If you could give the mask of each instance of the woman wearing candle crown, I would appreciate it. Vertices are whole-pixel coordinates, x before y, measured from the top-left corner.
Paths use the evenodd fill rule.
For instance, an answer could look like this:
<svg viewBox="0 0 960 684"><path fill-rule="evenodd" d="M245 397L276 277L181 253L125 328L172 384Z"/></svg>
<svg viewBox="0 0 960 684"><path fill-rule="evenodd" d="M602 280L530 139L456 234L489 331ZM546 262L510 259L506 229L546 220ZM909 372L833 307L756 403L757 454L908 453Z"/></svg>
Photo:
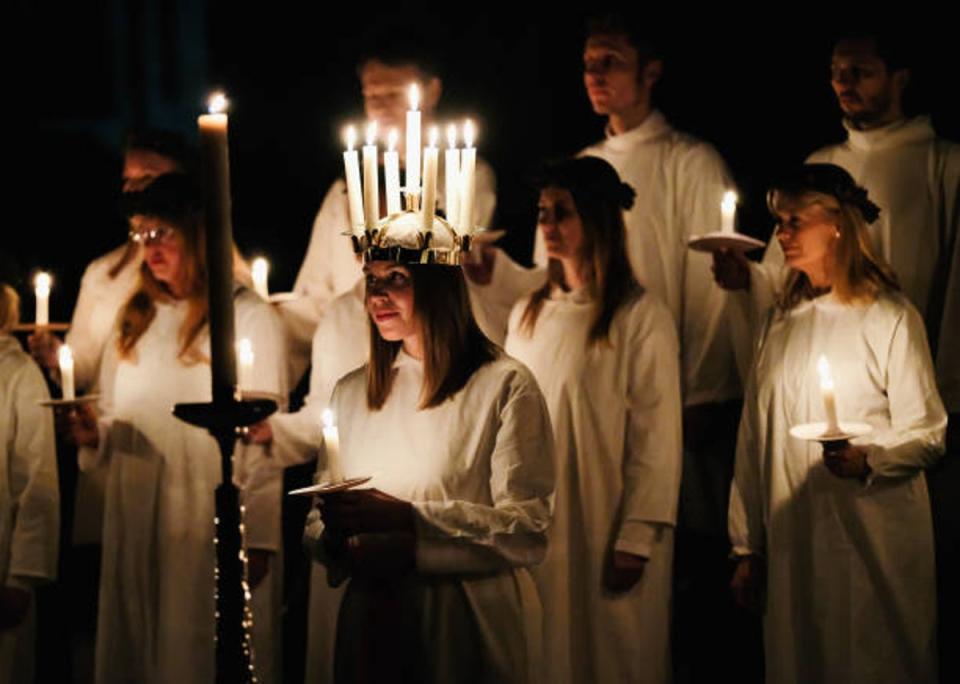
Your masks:
<svg viewBox="0 0 960 684"><path fill-rule="evenodd" d="M135 291L120 310L114 339L105 352L99 383L102 393L99 419L86 409L73 423L73 435L80 447L81 469L106 461L109 469L104 516L103 549L96 650L96 682L208 683L214 679L215 602L214 491L222 479L220 451L207 431L183 423L170 413L175 403L209 401L211 384L204 235L197 194L186 175L163 175L130 201L132 213L138 216L136 239L144 244L144 259ZM275 681L273 642L276 629L270 606L279 607L279 568L274 564L280 548L280 479L261 446L238 446L233 461L245 508L246 541L251 559L250 573L262 580L253 592L253 628L257 670L264 681ZM251 291L238 286L234 297L237 338L250 338L255 354L252 389L283 393L285 374L281 328L272 308ZM269 554L272 572L263 577L263 562Z"/></svg>
<svg viewBox="0 0 960 684"><path fill-rule="evenodd" d="M739 603L764 609L766 675L769 682L936 682L934 553L929 502L923 471L942 455L946 416L936 386L922 318L898 290L895 277L871 249L864 222L875 220L879 211L845 170L827 163L804 165L774 184L768 198L790 273L761 333L740 427L729 523L734 552L740 558L731 586ZM825 420L825 406L816 368L822 354L832 370L838 420L870 423L873 432L855 440L819 444L791 437L792 425Z"/></svg>
<svg viewBox="0 0 960 684"><path fill-rule="evenodd" d="M633 204L634 192L606 161L588 156L547 166L540 180L539 225L550 258L548 282L514 306L505 349L531 368L546 396L554 429L558 481L557 508L546 559L535 574L544 604L545 669L550 682L666 682L670 680L669 620L673 542L681 469L681 415L678 342L669 309L636 282L625 254L623 212Z"/></svg>
<svg viewBox="0 0 960 684"><path fill-rule="evenodd" d="M308 524L307 537L318 559L327 564L330 583L347 573L350 579L339 611L334 675L338 681L528 681L535 679L540 657L539 599L527 568L543 559L554 488L549 417L536 381L525 367L504 355L483 336L472 316L463 275L458 267L404 263L392 259L398 252L373 248L366 253L366 307L371 321L370 363L339 380L332 399L345 477L373 476L368 488L324 496ZM378 247L402 246L402 231L387 230Z"/></svg>

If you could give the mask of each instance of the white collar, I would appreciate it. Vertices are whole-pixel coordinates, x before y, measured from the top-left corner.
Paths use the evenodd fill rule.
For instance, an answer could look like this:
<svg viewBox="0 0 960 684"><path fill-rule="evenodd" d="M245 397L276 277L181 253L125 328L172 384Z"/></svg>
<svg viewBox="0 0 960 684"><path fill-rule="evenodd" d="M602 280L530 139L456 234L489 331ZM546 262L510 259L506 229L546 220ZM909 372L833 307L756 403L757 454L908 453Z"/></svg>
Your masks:
<svg viewBox="0 0 960 684"><path fill-rule="evenodd" d="M901 119L885 126L867 130L860 130L853 127L849 120L844 119L843 124L848 133L848 140L851 147L865 151L891 148L935 139L935 133L928 116L917 116L910 119Z"/></svg>
<svg viewBox="0 0 960 684"><path fill-rule="evenodd" d="M669 133L673 129L659 110L652 110L641 124L621 134L614 134L608 125L605 130L606 139L602 144L610 149L621 151L627 150L638 144L644 143Z"/></svg>

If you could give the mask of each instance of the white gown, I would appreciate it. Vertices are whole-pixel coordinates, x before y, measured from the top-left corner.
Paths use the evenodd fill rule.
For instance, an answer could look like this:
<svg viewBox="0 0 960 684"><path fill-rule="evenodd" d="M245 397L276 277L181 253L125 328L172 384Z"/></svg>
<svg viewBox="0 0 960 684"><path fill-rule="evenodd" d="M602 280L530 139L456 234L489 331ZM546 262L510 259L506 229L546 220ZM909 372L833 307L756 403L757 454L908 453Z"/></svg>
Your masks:
<svg viewBox="0 0 960 684"><path fill-rule="evenodd" d="M438 407L417 411L423 375L422 364L401 352L392 391L381 411L367 410L365 369L356 370L339 382L334 397L345 476L373 475L370 486L412 502L416 513L416 571L404 579L398 600L408 608L400 617L410 628L397 635L410 659L396 667L415 666L418 681L536 681L540 655L540 611L536 590L527 568L542 559L551 515L554 480L549 417L542 396L530 371L506 356L477 370L462 390ZM351 580L340 612L337 653L362 638L363 604L369 600L363 585ZM316 541L322 532L322 524L314 513L307 533ZM349 672L352 662L337 664Z"/></svg>
<svg viewBox="0 0 960 684"><path fill-rule="evenodd" d="M934 351L934 361L940 393L949 412L960 412L960 354L955 352L960 345L960 145L936 137L928 116L919 116L874 130L860 131L845 123L848 134L847 142L818 150L809 157L808 163L833 163L847 170L881 209L879 219L867 227L874 245L896 272L903 292L921 313ZM773 291L782 284L784 258L777 239L771 239L762 266L753 268L761 308L769 305Z"/></svg>
<svg viewBox="0 0 960 684"><path fill-rule="evenodd" d="M728 298L725 292L715 286L711 270L712 260L709 254L691 251L687 245L689 237L720 230L720 205L724 192L735 188L724 161L712 146L673 128L659 111L653 111L638 127L619 135L613 135L581 152L580 156L596 156L609 162L637 194L633 207L624 214L628 256L638 282L669 306L680 338L684 406L721 402L742 396L741 383L734 354L734 333L727 314ZM537 234L536 264L546 264L542 235Z"/></svg>
<svg viewBox="0 0 960 684"><path fill-rule="evenodd" d="M210 368L207 362L186 366L177 357L179 327L186 313L186 303L158 304L156 316L137 343L134 360L118 360L113 344L107 347L100 380L103 389L100 449L80 451L81 468L106 460L110 470L107 488L97 639L96 680L102 684L114 682L204 683L214 680L214 491L221 481L220 454L211 436L204 430L181 422L170 413L174 403L210 401ZM273 551L271 571L253 594L254 638L259 674L265 682L276 681L277 642L281 545L279 470L264 448L238 445L234 458L235 477L243 495L247 547ZM270 306L245 289L235 298L237 336L251 339L255 354L254 389L282 394L286 389L281 327ZM197 344L204 354L209 354L209 341L205 334Z"/></svg>
<svg viewBox="0 0 960 684"><path fill-rule="evenodd" d="M771 315L760 347L741 422L729 518L731 540L736 553L766 556L768 581L765 621L766 677L770 683L843 682L870 684L936 681L934 548L930 507L923 471L942 454L946 417L937 391L922 319L902 294L886 294L870 305L842 305L830 294L801 304L782 317ZM872 473L866 482L835 477L824 465L820 445L791 437L788 431L792 425L825 419L816 366L821 353L829 360L836 387L836 404L840 420L871 423L874 432L853 442L866 448Z"/></svg>
<svg viewBox="0 0 960 684"><path fill-rule="evenodd" d="M678 346L669 310L649 293L627 303L616 315L610 328L610 342L589 346L586 339L596 307L583 293L556 293L544 303L532 336L519 326L528 298L518 303L512 315L506 350L530 367L544 392L554 428L557 475L556 509L546 559L534 572L544 606L545 680L552 682L669 682L671 669L669 643L673 541L681 468L681 415ZM613 549L649 557L643 577L629 592L613 594L603 588L603 570Z"/></svg>
<svg viewBox="0 0 960 684"><path fill-rule="evenodd" d="M40 370L12 336L0 333L0 584L30 592L33 586L56 579L59 535L59 495L52 409L37 405L39 400L50 398ZM35 625L33 599L24 623L13 629L0 632L0 682L33 682Z"/></svg>

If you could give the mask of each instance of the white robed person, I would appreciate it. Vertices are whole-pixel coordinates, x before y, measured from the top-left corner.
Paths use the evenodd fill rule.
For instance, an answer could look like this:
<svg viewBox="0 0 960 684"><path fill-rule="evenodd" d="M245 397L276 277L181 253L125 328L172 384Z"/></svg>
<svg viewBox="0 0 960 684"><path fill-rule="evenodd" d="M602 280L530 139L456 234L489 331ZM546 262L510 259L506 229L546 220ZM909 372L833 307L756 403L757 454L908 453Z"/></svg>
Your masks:
<svg viewBox="0 0 960 684"><path fill-rule="evenodd" d="M547 399L554 431L557 478L556 509L546 559L534 572L544 604L545 680L552 682L670 682L670 617L673 544L681 470L681 408L678 340L668 307L636 283L626 254L623 215L635 195L605 160L585 156L547 166L540 179L539 226L550 260L548 282L518 303L511 316L506 351L531 368Z"/></svg>
<svg viewBox="0 0 960 684"><path fill-rule="evenodd" d="M741 423L729 515L731 540L739 560L731 587L741 604L764 608L760 592L765 568L766 590L764 623L767 682L936 682L934 547L928 494L923 471L943 455L946 415L938 392L922 318L898 288L894 274L873 251L866 226L880 211L845 170L829 164L804 165L777 181L768 201L778 220L777 237L790 270L783 292L763 327ZM834 382L836 411L840 420L868 423L873 431L856 439L817 443L790 436L791 426L823 420L826 411L818 379L818 360L826 358Z"/></svg>
<svg viewBox="0 0 960 684"><path fill-rule="evenodd" d="M50 408L39 405L40 401L50 398L41 372L10 332L19 321L19 299L12 287L0 282L0 682L32 682L34 675L36 622L35 618L34 587L55 580L57 570L59 531L59 498L53 418Z"/></svg>
<svg viewBox="0 0 960 684"><path fill-rule="evenodd" d="M328 446L326 468L330 479L373 476L366 488L323 496L308 522L307 535L316 558L326 565L331 584L350 578L339 611L334 672L338 681L381 681L388 678L416 681L533 681L540 658L540 608L529 567L543 559L554 488L550 423L543 397L532 374L518 362L503 355L480 331L470 312L466 285L460 268L420 263L419 249L388 249L410 243L387 230L366 253L366 307L370 317L370 361L338 382L331 402L339 433L339 461Z"/></svg>
<svg viewBox="0 0 960 684"><path fill-rule="evenodd" d="M210 682L214 676L215 601L214 492L222 480L220 451L210 434L172 416L173 404L210 400L209 340L203 229L195 190L183 175L171 174L159 178L143 192L137 239L144 244L144 263L137 288L120 312L115 340L108 346L101 369L102 396L99 417L87 408L74 418L72 430L80 449L80 466L85 469L105 462L109 469L104 518L103 549L96 650L96 681L102 684L117 682ZM280 556L280 476L263 446L238 446L234 458L235 477L241 490L252 586L253 632L257 671L264 682L279 679L275 658L279 656ZM249 338L255 355L248 389L284 394L285 386L282 327L271 307L250 290L238 285L234 298L237 338ZM235 250L234 263L242 264Z"/></svg>

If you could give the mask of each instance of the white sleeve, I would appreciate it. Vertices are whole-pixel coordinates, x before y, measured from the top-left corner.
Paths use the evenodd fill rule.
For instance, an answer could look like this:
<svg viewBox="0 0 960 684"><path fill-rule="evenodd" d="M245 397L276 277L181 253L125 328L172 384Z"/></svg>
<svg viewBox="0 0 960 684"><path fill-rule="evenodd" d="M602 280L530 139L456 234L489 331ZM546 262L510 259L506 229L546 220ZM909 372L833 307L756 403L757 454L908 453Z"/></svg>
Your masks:
<svg viewBox="0 0 960 684"><path fill-rule="evenodd" d="M855 442L865 442L868 463L872 471L870 479L908 477L933 464L943 454L947 416L938 393L923 321L912 305L906 304L902 315L895 325L886 363L886 388L890 417L890 427Z"/></svg>
<svg viewBox="0 0 960 684"><path fill-rule="evenodd" d="M412 502L416 513L416 558L418 570L427 573L453 573L493 571L515 566L528 566L541 562L546 550L546 531L552 519L554 480L552 431L546 405L533 377L512 379L512 386L499 409L500 423L490 463L490 489L493 505L468 501Z"/></svg>
<svg viewBox="0 0 960 684"><path fill-rule="evenodd" d="M757 401L757 379L754 368L748 380L738 434L733 478L728 511L728 528L733 554L738 555L764 555L766 534L764 511L765 491L761 468L764 446L758 442L759 408Z"/></svg>
<svg viewBox="0 0 960 684"><path fill-rule="evenodd" d="M339 212L336 204L345 202L344 193L344 185L340 182L334 182L326 194L314 221L310 239L304 259L297 276L293 291L325 303L333 299L336 294L330 262L337 242L348 239L340 235L344 228L337 219Z"/></svg>
<svg viewBox="0 0 960 684"><path fill-rule="evenodd" d="M660 526L675 524L682 463L682 445L679 348L671 315L658 305L655 316L647 316L629 342L629 353L625 450L623 467L624 483L621 505L621 521L615 544L615 550L648 557Z"/></svg>
<svg viewBox="0 0 960 684"><path fill-rule="evenodd" d="M475 179L476 185L476 199L474 209L474 220L476 226L491 228L496 206L496 179L495 174L491 166L482 160L478 160Z"/></svg>
<svg viewBox="0 0 960 684"><path fill-rule="evenodd" d="M100 395L97 401L99 445L95 448L81 447L77 450L78 466L81 471L88 472L105 464L110 452L110 436L113 417L116 374L119 361L117 348L112 339L108 340L103 349L103 355L99 367L97 385Z"/></svg>
<svg viewBox="0 0 960 684"><path fill-rule="evenodd" d="M37 401L50 398L39 370L31 363L26 363L12 380L14 396L13 415L9 416L14 435L11 454L9 479L10 497L15 503L15 522L11 535L8 577L32 580L52 580L56 577L59 535L59 494L52 410L47 407L41 407Z"/></svg>
<svg viewBox="0 0 960 684"><path fill-rule="evenodd" d="M88 265L81 280L79 292L66 340L73 354L75 366L74 372L77 390L88 390L97 378L102 355L113 330L110 326L104 328L101 322L96 319L97 299L104 294L98 291L94 264Z"/></svg>

